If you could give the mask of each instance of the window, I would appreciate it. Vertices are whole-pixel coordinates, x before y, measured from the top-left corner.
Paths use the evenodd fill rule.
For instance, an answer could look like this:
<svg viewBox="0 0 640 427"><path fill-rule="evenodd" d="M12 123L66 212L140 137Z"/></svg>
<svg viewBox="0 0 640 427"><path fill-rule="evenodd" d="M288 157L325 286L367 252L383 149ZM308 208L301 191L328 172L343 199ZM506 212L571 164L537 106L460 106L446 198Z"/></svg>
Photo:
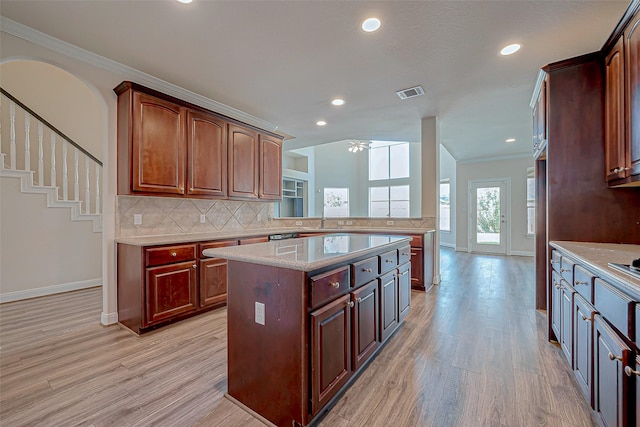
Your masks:
<svg viewBox="0 0 640 427"><path fill-rule="evenodd" d="M324 191L323 216L328 217L349 217L349 188L325 188Z"/></svg>
<svg viewBox="0 0 640 427"><path fill-rule="evenodd" d="M404 178L409 178L410 174L409 166L410 160L409 147L409 143L405 142L371 141L369 155L369 181Z"/></svg>
<svg viewBox="0 0 640 427"><path fill-rule="evenodd" d="M445 179L440 181L440 188L439 211L440 215L439 226L440 231L450 232L451 228L450 195L450 183L449 179Z"/></svg>
<svg viewBox="0 0 640 427"><path fill-rule="evenodd" d="M400 186L370 187L369 196L370 203L369 212L369 216L374 217L409 217L409 185L402 185Z"/></svg>
<svg viewBox="0 0 640 427"><path fill-rule="evenodd" d="M531 167L527 169L526 192L527 198L526 202L527 206L527 235L535 235L535 184L534 169L535 168Z"/></svg>

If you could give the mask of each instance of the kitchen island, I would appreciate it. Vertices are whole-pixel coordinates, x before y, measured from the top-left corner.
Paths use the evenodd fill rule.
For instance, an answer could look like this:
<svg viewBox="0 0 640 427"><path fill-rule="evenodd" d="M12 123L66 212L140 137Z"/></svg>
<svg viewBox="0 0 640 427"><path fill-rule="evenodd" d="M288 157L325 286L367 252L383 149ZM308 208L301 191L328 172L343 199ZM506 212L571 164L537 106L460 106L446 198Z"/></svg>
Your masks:
<svg viewBox="0 0 640 427"><path fill-rule="evenodd" d="M320 236L205 250L203 256L228 259L228 398L269 424L280 426L305 426L314 424L356 377L403 321L410 309L410 237L357 234L331 234Z"/></svg>

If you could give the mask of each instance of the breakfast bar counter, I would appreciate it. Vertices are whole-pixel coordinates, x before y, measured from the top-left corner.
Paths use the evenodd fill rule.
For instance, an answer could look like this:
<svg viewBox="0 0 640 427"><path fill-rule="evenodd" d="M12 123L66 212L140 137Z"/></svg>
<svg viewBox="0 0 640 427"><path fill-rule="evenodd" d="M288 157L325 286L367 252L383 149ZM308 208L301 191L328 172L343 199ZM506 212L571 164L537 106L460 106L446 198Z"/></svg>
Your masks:
<svg viewBox="0 0 640 427"><path fill-rule="evenodd" d="M315 424L380 350L409 313L411 297L410 237L385 235L335 234L205 250L204 256L228 259L228 398L268 424L280 426L305 426Z"/></svg>

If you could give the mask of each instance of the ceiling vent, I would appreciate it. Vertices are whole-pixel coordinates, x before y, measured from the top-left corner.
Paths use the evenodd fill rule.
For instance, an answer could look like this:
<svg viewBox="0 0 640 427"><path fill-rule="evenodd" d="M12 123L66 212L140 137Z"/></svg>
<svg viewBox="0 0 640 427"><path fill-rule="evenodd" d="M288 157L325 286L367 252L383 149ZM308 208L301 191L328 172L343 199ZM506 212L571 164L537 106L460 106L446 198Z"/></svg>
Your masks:
<svg viewBox="0 0 640 427"><path fill-rule="evenodd" d="M404 100L407 99L419 96L424 95L424 90L421 86L417 86L415 87L414 87L402 90L396 92L400 99Z"/></svg>

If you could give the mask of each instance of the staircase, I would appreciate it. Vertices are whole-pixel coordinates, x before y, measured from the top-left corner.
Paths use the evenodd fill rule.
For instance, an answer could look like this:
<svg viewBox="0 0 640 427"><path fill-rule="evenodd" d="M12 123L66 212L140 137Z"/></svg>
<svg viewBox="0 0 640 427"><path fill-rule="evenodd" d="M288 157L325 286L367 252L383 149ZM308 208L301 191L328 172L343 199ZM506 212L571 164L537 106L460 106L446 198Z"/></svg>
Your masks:
<svg viewBox="0 0 640 427"><path fill-rule="evenodd" d="M1 118L0 141L0 177L20 178L21 192L29 194L45 194L48 208L69 208L72 221L93 221L93 232L102 232L102 222L100 188L100 178L102 174L102 163L84 149L6 91L0 87L0 114Z"/></svg>

